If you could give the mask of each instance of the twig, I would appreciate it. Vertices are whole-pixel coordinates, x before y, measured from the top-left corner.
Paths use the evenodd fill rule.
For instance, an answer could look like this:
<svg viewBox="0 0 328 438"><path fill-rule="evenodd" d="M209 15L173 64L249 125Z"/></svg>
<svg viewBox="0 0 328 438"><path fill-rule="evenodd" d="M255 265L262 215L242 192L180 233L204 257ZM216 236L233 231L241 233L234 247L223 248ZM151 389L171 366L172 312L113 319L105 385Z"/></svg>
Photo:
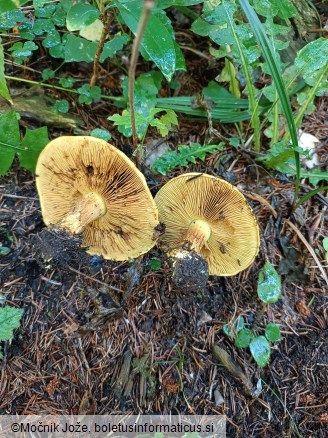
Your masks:
<svg viewBox="0 0 328 438"><path fill-rule="evenodd" d="M138 141L136 126L134 104L134 97L135 75L136 67L139 54L140 44L150 16L151 11L154 6L154 0L143 0L143 9L133 44L132 49L131 58L128 75L128 93L130 110L131 120L132 133L133 137L133 146L135 153L135 163L138 168L139 166Z"/></svg>
<svg viewBox="0 0 328 438"><path fill-rule="evenodd" d="M0 193L0 197L4 197L16 199L24 199L38 201L38 198L28 197L27 196L13 195L4 193Z"/></svg>
<svg viewBox="0 0 328 438"><path fill-rule="evenodd" d="M100 56L103 50L104 44L108 33L108 29L110 18L110 16L107 12L103 17L102 19L103 27L102 31L98 45L94 60L93 67L93 74L90 81L90 87L96 86L95 85L98 78L98 67Z"/></svg>
<svg viewBox="0 0 328 438"><path fill-rule="evenodd" d="M327 285L328 285L328 279L327 275L318 258L314 250L313 249L302 234L298 229L293 223L286 219L283 221L294 231L307 248L310 253L314 259Z"/></svg>
<svg viewBox="0 0 328 438"><path fill-rule="evenodd" d="M123 294L125 293L124 291L99 280L92 277L77 270L70 266L68 266L68 269L73 272L86 278L104 286L117 292L119 292ZM119 307L121 307L116 296L109 290L108 289L108 293L113 302Z"/></svg>

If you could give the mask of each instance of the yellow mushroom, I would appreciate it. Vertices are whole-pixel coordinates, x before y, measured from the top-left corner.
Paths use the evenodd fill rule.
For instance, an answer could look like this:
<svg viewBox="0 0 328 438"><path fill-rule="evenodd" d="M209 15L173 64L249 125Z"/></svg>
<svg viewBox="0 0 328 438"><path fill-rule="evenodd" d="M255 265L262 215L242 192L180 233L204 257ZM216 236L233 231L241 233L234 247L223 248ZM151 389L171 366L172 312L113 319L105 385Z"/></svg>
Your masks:
<svg viewBox="0 0 328 438"><path fill-rule="evenodd" d="M137 257L149 251L155 244L154 234L158 221L157 209L144 177L131 161L120 151L103 140L86 136L64 136L51 141L40 154L36 169L36 184L40 199L43 218L46 225L52 225L73 235L82 233L83 245L88 247L88 254L100 255L107 259L119 261Z"/></svg>
<svg viewBox="0 0 328 438"><path fill-rule="evenodd" d="M160 189L155 198L159 213L159 221L165 225L165 232L160 238L160 244L176 262L182 259L191 260L193 254L199 256L207 262L209 275L231 276L236 274L250 266L258 253L260 240L258 226L255 218L243 195L233 186L229 183L216 177L199 173L187 173L172 179ZM191 269L197 269L196 262ZM179 282L183 285L183 279ZM196 277L200 274L195 272Z"/></svg>

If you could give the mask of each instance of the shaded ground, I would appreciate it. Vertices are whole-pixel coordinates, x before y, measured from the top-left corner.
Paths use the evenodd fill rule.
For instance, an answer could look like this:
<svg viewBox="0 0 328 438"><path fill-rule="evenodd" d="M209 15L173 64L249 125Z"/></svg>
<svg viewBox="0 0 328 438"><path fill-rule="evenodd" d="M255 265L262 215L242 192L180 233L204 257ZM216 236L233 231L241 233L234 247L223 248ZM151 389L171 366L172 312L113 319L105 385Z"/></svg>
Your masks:
<svg viewBox="0 0 328 438"><path fill-rule="evenodd" d="M203 294L177 294L172 290L165 261L157 272L150 269L149 258L164 258L156 248L136 263L113 263L89 257L85 260L71 259L70 268L55 269L50 265L40 265L32 244L43 226L32 176L18 169L0 181L0 229L2 245L10 247L10 253L0 258L0 275L1 293L6 294L7 303L24 309L23 323L11 344L4 344L5 359L1 362L0 413L106 413L141 412L145 413L168 412L219 414L227 415L229 436L297 436L292 427L295 423L301 436L325 437L328 431L327 405L328 381L328 309L325 283L315 263L296 233L284 221L274 219L274 212L287 211L292 184L274 179L259 168L258 180L247 154L230 156L221 170L232 172L236 185L251 191L250 200L261 227L262 247L255 264L238 276L229 278L212 278ZM271 320L281 326L284 338L273 348L271 364L262 371L257 367L247 351L237 349L223 333L222 326L237 315L243 315L258 330ZM297 260L283 279L283 299L271 307L259 322L254 322L261 309L256 293L257 274L266 257L277 267L286 254L281 237L289 237L289 246L298 249ZM304 207L305 224L301 225L290 218L323 260L319 237L324 233L323 225L325 205L320 197L310 199ZM241 367L250 383L249 387L231 375L210 353L213 344L223 347ZM216 154L204 164L193 165L191 170L206 171L213 174L213 163L220 157ZM263 389L258 398L252 395L259 379L263 379ZM110 290L108 286L119 288L123 293ZM256 193L260 194L260 202L254 201ZM159 178L156 190L165 179ZM109 296L120 303L118 307Z"/></svg>
<svg viewBox="0 0 328 438"><path fill-rule="evenodd" d="M43 226L33 175L16 168L6 177L0 179L0 242L11 250L7 256L0 256L0 294L6 296L6 303L24 309L22 324L11 343L4 343L4 359L0 364L0 414L19 413L81 414L160 413L226 414L229 437L326 437L328 433L328 314L327 285L308 248L313 248L321 264L325 265L321 238L328 233L323 223L327 215L327 200L319 195L308 200L296 216L288 217L294 184L282 175L271 173L257 165L249 153L229 149L208 157L206 161L161 177L151 174L147 168L143 169L153 194L170 178L186 171L198 171L221 176L243 190L253 208L261 229L261 249L255 263L247 270L232 278L211 277L206 291L201 294L177 293L171 287L166 263L160 251L156 248L143 258L132 263L113 263L92 257L73 257L63 266L40 261L40 254L34 247ZM239 315L243 316L258 334L269 321L280 325L283 335L282 340L273 347L271 363L263 370L258 368L247 350L237 349L221 328ZM266 259L283 272L283 298L261 315L261 307L256 290L258 272ZM220 69L216 63L212 69L197 54L188 53L188 73L180 76L181 94L190 95L197 92L219 73ZM76 108L87 129L102 127L111 131L113 144L130 154L131 149L106 120L110 112L118 112L106 103L100 103L91 111L81 105ZM171 147L190 142L202 142L208 137L206 121L196 123L181 119L178 132L171 134L168 140ZM317 136L323 144L328 135L326 105L323 100L317 102L317 111L303 123L303 129ZM234 377L212 355L212 345L223 347L241 368L246 378L242 381ZM120 83L118 71L100 80L104 86L119 90ZM231 126L215 124L214 128L227 137L235 135ZM153 272L149 262L153 258L161 260L161 268ZM325 148L318 151L322 168L326 165ZM205 41L194 36L194 43L199 53ZM83 64L83 73L77 72L83 79L91 73ZM263 391L253 396L260 378ZM38 65L40 70L50 66L42 59ZM30 126L32 122L23 117L22 126ZM304 181L301 196L308 192L308 186ZM186 35L180 33L181 44ZM32 121L44 125L44 120ZM54 130L53 137L62 134ZM299 237L304 236L308 246ZM16 77L21 72L13 70Z"/></svg>

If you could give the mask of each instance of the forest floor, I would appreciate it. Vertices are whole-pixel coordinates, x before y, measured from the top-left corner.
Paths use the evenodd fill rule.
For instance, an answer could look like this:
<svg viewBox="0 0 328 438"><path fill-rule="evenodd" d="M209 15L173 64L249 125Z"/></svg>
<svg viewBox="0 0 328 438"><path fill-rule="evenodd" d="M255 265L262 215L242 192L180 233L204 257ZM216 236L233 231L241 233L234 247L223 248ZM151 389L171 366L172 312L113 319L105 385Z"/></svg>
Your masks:
<svg viewBox="0 0 328 438"><path fill-rule="evenodd" d="M34 176L15 165L7 176L0 179L0 242L11 251L0 259L0 292L6 296L6 303L24 309L21 327L16 331L13 341L4 343L4 358L0 363L0 414L71 414L170 413L226 415L228 437L283 437L287 436L328 437L328 300L326 279L308 249L313 248L325 270L325 256L321 243L325 234L324 221L327 217L327 200L321 195L311 197L294 215L288 216L294 188L294 179L263 169L248 152L225 149L207 157L206 161L190 165L188 169L178 168L164 177L144 171L153 195L171 178L187 171L209 173L229 180L245 194L258 221L261 233L261 248L254 264L237 276L224 278L210 277L207 289L201 294L173 291L165 258L157 247L142 258L130 263L116 263L92 257L76 259L59 268L40 260L36 243L43 224ZM247 350L238 349L222 330L223 325L242 315L255 330L260 330L268 322L279 324L283 338L273 346L269 365L260 370ZM262 307L257 295L257 274L267 259L282 273L282 298L261 314ZM112 133L111 143L129 153L126 141L105 118L116 110L107 103L100 103L92 109L80 105L77 110L86 130L101 126ZM181 94L191 95L209 82L218 72L204 70L204 60L191 53L187 73L181 74ZM181 119L178 130L166 139L171 147L190 142L203 141L207 133L207 122ZM305 119L302 128L324 142L328 135L327 110L323 100L318 100L316 112ZM245 378L240 380L230 373L212 354L212 345L223 347L242 371ZM233 126L214 124L215 128L226 136L235 135ZM107 87L118 87L119 75L107 77ZM23 118L23 126L40 126L44 122ZM51 138L73 132L51 128ZM161 267L155 271L151 269L151 259L161 260ZM302 181L301 196L308 191L307 181ZM319 156L322 164L327 157L321 149ZM116 306L111 298L112 294L120 304Z"/></svg>

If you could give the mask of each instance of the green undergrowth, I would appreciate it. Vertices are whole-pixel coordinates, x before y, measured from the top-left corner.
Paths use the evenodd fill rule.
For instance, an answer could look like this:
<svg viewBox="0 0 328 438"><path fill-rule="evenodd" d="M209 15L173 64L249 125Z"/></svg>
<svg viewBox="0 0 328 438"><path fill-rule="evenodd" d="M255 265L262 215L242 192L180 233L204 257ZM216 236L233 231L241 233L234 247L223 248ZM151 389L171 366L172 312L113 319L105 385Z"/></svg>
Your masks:
<svg viewBox="0 0 328 438"><path fill-rule="evenodd" d="M307 194L306 199L323 189L320 182L328 180L328 172L319 168L305 169L301 167L302 160L311 154L298 146L297 130L305 115L315 111L315 97L327 95L328 53L328 40L322 37L310 42L297 52L293 61L285 62L283 54L290 44L289 34L292 20L297 12L294 6L281 0L270 0L266 3L255 0L221 0L156 0L141 42L140 58L154 66L150 72L139 74L135 81L134 92L134 108L140 153L150 127L158 132L159 136L166 137L179 129L179 121L184 117L195 119L208 119L209 131L213 131L213 123L234 124L239 136L239 144L254 149L260 164L295 178L294 208L298 201L301 178L307 178L313 186L313 193ZM2 0L0 7L0 95L12 104L10 88L13 81L21 81L32 86L36 85L61 92L61 98L54 103L54 112L65 113L72 111L72 105L93 106L103 100L108 100L117 107L117 112L109 117L118 131L129 139L132 135L132 124L129 103L127 70L122 61L124 56L130 57L132 42L136 34L143 8L141 0L86 0L49 2L45 0ZM208 61L204 59L205 69L209 61L222 64L222 71L195 95L173 95L179 85L179 71L188 74L183 48L176 39L176 23L170 19L172 9L178 10L189 23L188 33L202 38L207 41L209 49ZM23 132L19 125L19 116L12 110L0 112L0 174L5 175L17 154L21 166L33 172L38 155L48 140L47 127ZM153 170L164 175L178 166L184 167L223 148L225 144L220 141L216 145L193 143L189 145L179 145L154 163ZM75 77L69 73L70 63L83 63L119 68L122 77L121 96L104 86L101 79L92 75L83 79ZM16 69L29 67L42 54L48 58L48 67L39 72L34 70L34 80L6 74L6 64L14 63ZM90 134L108 140L111 134L101 127ZM108 22L113 30L103 38ZM162 89L166 90L167 97L160 96ZM70 94L70 99L65 99L65 95Z"/></svg>

